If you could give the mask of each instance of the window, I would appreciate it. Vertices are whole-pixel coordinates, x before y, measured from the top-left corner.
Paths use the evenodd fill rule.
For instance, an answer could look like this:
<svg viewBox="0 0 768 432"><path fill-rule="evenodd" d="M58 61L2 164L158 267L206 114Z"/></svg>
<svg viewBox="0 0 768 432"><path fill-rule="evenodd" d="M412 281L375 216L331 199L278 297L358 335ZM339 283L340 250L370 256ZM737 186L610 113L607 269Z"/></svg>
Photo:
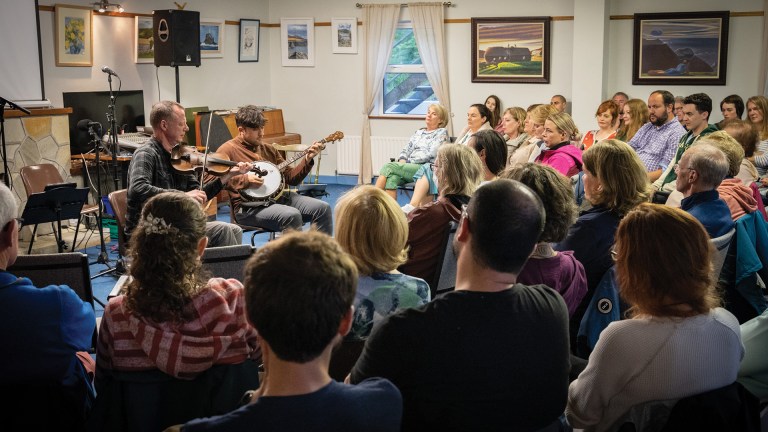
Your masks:
<svg viewBox="0 0 768 432"><path fill-rule="evenodd" d="M411 23L401 21L393 39L393 46L385 76L379 103L381 115L395 115L400 116L407 115L422 116L426 114L429 105L437 102L436 96L428 80L419 55Z"/></svg>

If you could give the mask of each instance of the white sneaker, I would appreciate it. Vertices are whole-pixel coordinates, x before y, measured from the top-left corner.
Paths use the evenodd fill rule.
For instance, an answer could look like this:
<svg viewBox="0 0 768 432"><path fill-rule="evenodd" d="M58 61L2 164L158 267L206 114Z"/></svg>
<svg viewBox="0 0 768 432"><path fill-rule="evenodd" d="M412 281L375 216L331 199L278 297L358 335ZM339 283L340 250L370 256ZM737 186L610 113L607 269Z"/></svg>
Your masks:
<svg viewBox="0 0 768 432"><path fill-rule="evenodd" d="M409 203L405 205L401 207L401 208L406 215L408 214L416 208Z"/></svg>

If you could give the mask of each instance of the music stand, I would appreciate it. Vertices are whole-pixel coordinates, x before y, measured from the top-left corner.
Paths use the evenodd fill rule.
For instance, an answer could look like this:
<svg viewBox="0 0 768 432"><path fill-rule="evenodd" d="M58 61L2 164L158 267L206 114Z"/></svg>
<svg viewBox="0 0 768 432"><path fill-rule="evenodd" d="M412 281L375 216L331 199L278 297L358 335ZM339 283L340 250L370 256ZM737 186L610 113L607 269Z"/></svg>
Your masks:
<svg viewBox="0 0 768 432"><path fill-rule="evenodd" d="M302 184L298 185L297 193L303 195L315 198L322 196L326 196L330 195L326 191L326 184L312 183L307 184Z"/></svg>
<svg viewBox="0 0 768 432"><path fill-rule="evenodd" d="M54 230L59 253L63 252L64 244L62 239L61 220L79 218L83 206L87 199L89 189L74 187L70 184L62 184L61 187L46 188L45 192L33 193L27 197L27 202L22 215L23 225L39 224L49 222L57 222L57 230ZM37 227L35 225L27 254L31 253L32 246Z"/></svg>

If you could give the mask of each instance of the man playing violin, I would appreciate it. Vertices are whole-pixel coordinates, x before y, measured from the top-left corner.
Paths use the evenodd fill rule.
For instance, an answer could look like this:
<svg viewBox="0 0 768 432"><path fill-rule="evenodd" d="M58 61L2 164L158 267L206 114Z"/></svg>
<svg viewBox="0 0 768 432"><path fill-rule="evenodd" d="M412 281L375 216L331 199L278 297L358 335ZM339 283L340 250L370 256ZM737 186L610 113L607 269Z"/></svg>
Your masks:
<svg viewBox="0 0 768 432"><path fill-rule="evenodd" d="M237 221L242 224L261 227L275 231L290 229L300 230L304 223L311 222L320 231L332 235L332 213L328 203L293 192L286 191L275 201L243 201L239 191L248 188L259 188L264 182L264 178L252 172L232 178L226 188L229 192L230 203L233 207ZM270 144L262 142L266 121L261 110L251 104L240 108L234 116L238 130L238 136L218 147L217 152L226 156L232 161L242 162L265 161L278 165L285 161L277 150ZM311 170L314 164L313 158L325 148L322 143L316 142L307 149L304 158L294 166L287 166L280 171L286 184L298 185Z"/></svg>
<svg viewBox="0 0 768 432"><path fill-rule="evenodd" d="M150 123L155 134L149 141L134 152L128 171L127 210L125 228L126 235L130 236L131 232L138 222L141 210L145 202L153 196L168 190L178 190L186 193L202 205L216 195L233 177L249 170L251 165L240 162L227 173L207 183L200 189L198 179L195 174L176 171L171 165L171 150L185 138L185 134L189 129L186 123L184 108L178 103L170 101L162 101L153 105L150 115ZM217 221L207 223L206 230L209 240L208 247L242 244L242 229L236 225Z"/></svg>

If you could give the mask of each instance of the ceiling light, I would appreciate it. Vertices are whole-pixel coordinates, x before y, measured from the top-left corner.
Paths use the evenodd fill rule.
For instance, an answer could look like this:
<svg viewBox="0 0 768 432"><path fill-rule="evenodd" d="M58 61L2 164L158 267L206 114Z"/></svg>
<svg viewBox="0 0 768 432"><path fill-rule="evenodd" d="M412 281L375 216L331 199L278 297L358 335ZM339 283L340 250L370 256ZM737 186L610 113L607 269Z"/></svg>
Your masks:
<svg viewBox="0 0 768 432"><path fill-rule="evenodd" d="M120 4L114 3L110 3L106 0L102 0L98 2L91 3L94 9L98 10L98 12L103 13L111 10L118 12L124 12L124 8Z"/></svg>

